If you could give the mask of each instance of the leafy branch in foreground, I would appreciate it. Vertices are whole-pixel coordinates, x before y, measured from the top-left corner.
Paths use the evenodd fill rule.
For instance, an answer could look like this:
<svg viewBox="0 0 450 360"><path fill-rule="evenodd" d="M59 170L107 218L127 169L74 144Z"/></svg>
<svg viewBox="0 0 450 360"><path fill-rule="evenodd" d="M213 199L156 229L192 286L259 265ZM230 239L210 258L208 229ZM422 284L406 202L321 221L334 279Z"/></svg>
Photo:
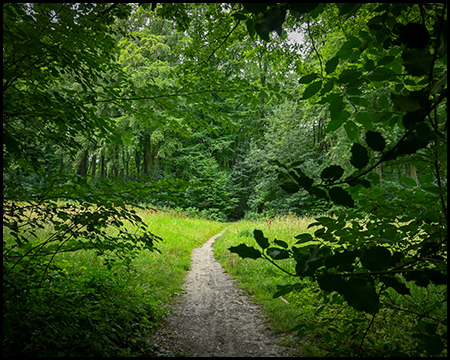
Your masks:
<svg viewBox="0 0 450 360"><path fill-rule="evenodd" d="M374 317L387 304L381 300L389 289L404 297L410 296L412 287L426 288L430 286L445 287L447 283L447 210L446 197L447 131L446 108L447 94L446 47L447 5L433 6L433 15L427 14L428 6L383 4L372 9L366 27L348 38L325 67L327 75L317 82L318 74L307 74L299 80L300 84L310 84L303 92L302 101L329 105L330 118L326 131L333 134L343 125L348 137L354 142L350 149L349 168L334 163L323 169L319 178L309 175L303 167L304 160L296 160L286 164L276 159L272 161L279 169L279 185L286 193L293 194L306 190L310 195L335 203L337 216L320 216L310 227L318 226L313 235L305 233L296 236L297 242L290 246L284 241L267 239L259 230L254 230L254 237L261 250L242 244L229 249L243 258L265 259L289 275L316 281L325 296L329 293L338 293L353 309L373 315L366 332L370 329ZM428 314L417 314L419 324L413 336L420 340L415 354L438 355L446 348L446 318L439 318L424 331L420 328ZM419 174L418 178L400 177L404 186L389 188L376 171L381 165L385 167L401 159L413 162ZM361 95L383 86L389 88L389 98L384 99L385 108L380 116ZM309 22L317 17L328 8L320 4L311 9L302 9L304 15L297 14L289 4L289 9L299 23ZM350 7L338 4L340 18L355 17L365 6ZM279 287L275 297L303 289L301 283ZM275 8L286 12L286 6L273 6L258 10L263 20L269 12L275 13ZM389 146L385 135L387 129L398 128L397 137ZM291 259L290 268L285 268L275 262ZM336 70L339 63L346 63L347 67L338 74ZM363 133L364 142L355 142L359 132ZM270 41L267 34L259 34L261 38ZM344 109L350 106L354 110L354 115ZM284 18L275 27L281 28ZM443 304L435 304L435 308L442 308ZM321 71L323 75L322 62L319 56Z"/></svg>
<svg viewBox="0 0 450 360"><path fill-rule="evenodd" d="M132 258L143 249L156 250L155 243L163 239L149 232L148 227L133 209L129 209L127 204L135 204L135 199L142 195L141 199L148 195L149 185L143 184L139 190L136 184L133 189L128 189L131 193L124 193L120 183L98 183L95 187L69 180L65 183L61 183L42 190L40 194L33 189L34 194L28 194L24 191L19 195L15 194L13 200L4 199L3 225L9 230L5 233L3 244L4 278L4 301L17 296L23 291L33 291L45 286L49 269L54 269L53 261L58 254L87 250L94 250L96 254L103 257L105 265L110 268L118 261L124 264L129 264ZM167 186L162 184L152 186L153 190L168 190Z"/></svg>

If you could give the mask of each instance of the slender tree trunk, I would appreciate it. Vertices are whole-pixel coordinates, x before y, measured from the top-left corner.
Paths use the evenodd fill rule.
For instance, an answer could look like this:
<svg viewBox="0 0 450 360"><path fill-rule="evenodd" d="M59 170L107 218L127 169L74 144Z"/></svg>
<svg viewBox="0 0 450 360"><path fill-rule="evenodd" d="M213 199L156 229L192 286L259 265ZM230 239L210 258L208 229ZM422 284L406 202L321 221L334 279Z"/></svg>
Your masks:
<svg viewBox="0 0 450 360"><path fill-rule="evenodd" d="M153 157L151 144L150 135L146 135L146 137L144 143L144 173L148 175L153 167Z"/></svg>
<svg viewBox="0 0 450 360"><path fill-rule="evenodd" d="M129 152L125 150L125 148L124 147L123 154L123 159L125 171L125 175L128 180L129 174Z"/></svg>
<svg viewBox="0 0 450 360"><path fill-rule="evenodd" d="M157 167L159 166L159 160L158 153L160 145L159 143L155 143L153 147L153 158L154 166Z"/></svg>
<svg viewBox="0 0 450 360"><path fill-rule="evenodd" d="M97 162L97 156L95 153L92 157L91 164L91 174L92 178L95 178L96 174Z"/></svg>
<svg viewBox="0 0 450 360"><path fill-rule="evenodd" d="M376 168L376 172L379 176L380 180L382 179L382 164L380 163Z"/></svg>
<svg viewBox="0 0 450 360"><path fill-rule="evenodd" d="M106 168L106 164L104 150L103 150L101 154L101 177L102 177L106 178L107 174Z"/></svg>
<svg viewBox="0 0 450 360"><path fill-rule="evenodd" d="M135 162L137 171L137 175L140 175L141 173L141 155L140 151L136 151L135 154Z"/></svg>
<svg viewBox="0 0 450 360"><path fill-rule="evenodd" d="M417 182L418 180L417 174L417 170L416 167L408 163L406 165L406 172L407 176L411 178Z"/></svg>
<svg viewBox="0 0 450 360"><path fill-rule="evenodd" d="M87 181L86 176L87 178L88 166L88 153L87 149L83 150L81 156L77 172L78 177L78 181L81 183L86 183Z"/></svg>

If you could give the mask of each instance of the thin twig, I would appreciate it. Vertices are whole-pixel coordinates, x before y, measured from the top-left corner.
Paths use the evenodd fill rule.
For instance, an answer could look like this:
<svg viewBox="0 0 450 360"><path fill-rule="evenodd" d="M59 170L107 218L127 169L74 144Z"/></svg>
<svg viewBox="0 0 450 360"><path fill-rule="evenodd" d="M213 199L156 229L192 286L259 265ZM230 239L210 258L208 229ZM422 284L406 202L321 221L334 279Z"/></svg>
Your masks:
<svg viewBox="0 0 450 360"><path fill-rule="evenodd" d="M308 20L307 25L308 34L311 39L311 41L313 49L317 55L320 64L321 72L321 76L323 79L323 67L321 57L316 47L312 36L310 30L309 22Z"/></svg>
<svg viewBox="0 0 450 360"><path fill-rule="evenodd" d="M207 59L202 65L201 68L202 68L206 65L217 50L219 50L222 45L228 40L231 35L239 25L241 21L239 19L238 21L231 31L227 34L222 42L218 47L213 50Z"/></svg>
<svg viewBox="0 0 450 360"><path fill-rule="evenodd" d="M364 333L364 334L361 341L358 349L358 353L360 354L362 347L364 341L366 336L368 333L373 323L376 316L376 314L375 313L372 317L371 322L370 321L369 325Z"/></svg>

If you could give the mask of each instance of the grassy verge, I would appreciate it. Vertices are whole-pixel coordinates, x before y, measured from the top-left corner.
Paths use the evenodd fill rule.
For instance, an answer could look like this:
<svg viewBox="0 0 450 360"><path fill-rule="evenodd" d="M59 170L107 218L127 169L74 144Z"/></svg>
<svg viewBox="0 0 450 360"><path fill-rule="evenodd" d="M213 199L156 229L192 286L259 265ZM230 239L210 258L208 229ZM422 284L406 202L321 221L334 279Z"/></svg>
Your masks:
<svg viewBox="0 0 450 360"><path fill-rule="evenodd" d="M193 249L201 245L214 235L218 233L225 228L226 224L199 218L194 218L186 216L183 212L166 212L160 213L148 212L140 215L149 226L153 233L163 238L162 242L158 243L157 248L162 253L144 251L134 260L133 264L139 271L139 279L140 283L153 289L155 299L164 303L167 303L172 300L173 296L181 290L185 272L190 269L190 263L191 253Z"/></svg>
<svg viewBox="0 0 450 360"><path fill-rule="evenodd" d="M436 302L443 302L446 297L446 286L435 286L431 284L425 288L419 287L409 283L412 296L402 296L390 290L381 299L390 305L382 308L375 318L364 313L356 311L335 295L330 294L324 300L316 283L311 282L287 275L265 260L242 259L226 250L231 246L236 246L242 243L252 246L257 246L252 233L254 229L262 229L265 236L285 241L290 245L295 242L294 236L304 232L310 232L316 229L306 229L313 219L290 217L280 217L274 219L258 221L241 221L230 225L222 236L214 242L215 256L229 273L239 281L239 285L255 297L255 301L261 305L273 330L280 332L287 332L300 324L307 335L295 346L298 356L353 356L361 351L360 342L355 340L360 333L366 333L363 352L367 356L395 356L397 352L413 353L418 341L413 334L413 329L424 329L424 335L432 325L418 318L415 313L427 314L429 318L446 319L446 309L435 306ZM281 298L273 298L277 285L283 285L301 283L305 286L302 290L285 295ZM293 270L292 265L289 259L278 262L285 268ZM446 331L446 326L439 330Z"/></svg>
<svg viewBox="0 0 450 360"><path fill-rule="evenodd" d="M291 296L287 295L282 298L273 298L277 285L295 284L300 279L285 274L266 261L248 259L242 259L238 256L228 251L229 247L244 243L250 246L255 246L253 235L253 229L263 230L265 236L284 240L290 244L295 242L294 236L306 229L313 219L291 217L287 216L273 219L254 221L243 220L230 225L222 236L215 241L214 245L215 256L222 264L227 272L239 281L239 285L245 290L254 296L256 302L262 306L272 329L276 332L287 333L305 316L309 316L311 312L291 304ZM287 259L279 263L287 268L291 265ZM313 302L306 306L314 306ZM307 298L304 303L308 303Z"/></svg>
<svg viewBox="0 0 450 360"><path fill-rule="evenodd" d="M191 251L224 228L225 224L197 218L190 218L181 213L136 210L138 214L149 226L150 231L164 239L157 246L161 253L144 250L127 265L120 263L120 259L109 268L104 265L103 258L91 250L83 250L56 255L43 286L36 286L28 281L28 285L12 299L4 303L3 334L3 356L144 356L152 354L152 349L147 336L168 312L168 304L181 288L184 274L189 268ZM41 266L45 266L44 258Z"/></svg>

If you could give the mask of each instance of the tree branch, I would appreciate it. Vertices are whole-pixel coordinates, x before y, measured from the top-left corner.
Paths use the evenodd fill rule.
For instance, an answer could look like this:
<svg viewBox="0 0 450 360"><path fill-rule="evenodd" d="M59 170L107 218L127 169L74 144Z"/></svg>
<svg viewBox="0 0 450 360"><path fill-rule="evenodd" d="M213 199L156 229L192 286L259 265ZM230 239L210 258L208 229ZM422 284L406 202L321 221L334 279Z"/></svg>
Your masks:
<svg viewBox="0 0 450 360"><path fill-rule="evenodd" d="M100 16L104 15L111 11L116 7L117 7L119 3L113 3L110 7L104 10L99 13Z"/></svg>
<svg viewBox="0 0 450 360"><path fill-rule="evenodd" d="M321 72L321 76L323 79L323 67L321 57L317 49L316 48L315 44L310 31L309 20L307 23L308 34L311 39L312 46L318 58L320 64Z"/></svg>
<svg viewBox="0 0 450 360"><path fill-rule="evenodd" d="M209 62L211 58L214 54L228 39L234 31L237 28L241 21L239 19L238 21L231 31L225 36L225 38L219 46L212 51L212 52L209 56L207 60L205 61L201 67L202 68Z"/></svg>

